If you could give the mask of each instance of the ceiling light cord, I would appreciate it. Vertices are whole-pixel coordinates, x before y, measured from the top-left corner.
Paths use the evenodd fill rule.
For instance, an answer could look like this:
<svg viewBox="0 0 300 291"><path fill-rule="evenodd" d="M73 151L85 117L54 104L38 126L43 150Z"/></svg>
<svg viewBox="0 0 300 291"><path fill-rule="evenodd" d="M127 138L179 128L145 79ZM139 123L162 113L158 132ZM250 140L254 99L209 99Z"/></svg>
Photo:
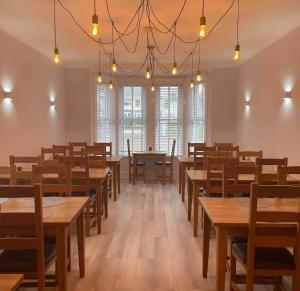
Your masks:
<svg viewBox="0 0 300 291"><path fill-rule="evenodd" d="M237 43L239 46L239 27L240 11L240 4L239 0L237 0L237 25L236 29L237 37Z"/></svg>
<svg viewBox="0 0 300 291"><path fill-rule="evenodd" d="M204 16L205 4L205 0L203 0L202 3L202 16Z"/></svg>
<svg viewBox="0 0 300 291"><path fill-rule="evenodd" d="M53 10L54 14L53 13L54 18L53 16L54 24L53 22L54 26L54 40L55 48L57 48L57 39L56 24L56 0L53 0L53 4L54 4Z"/></svg>
<svg viewBox="0 0 300 291"><path fill-rule="evenodd" d="M199 45L198 50L198 73L200 71L200 67L201 55L201 50L200 46L201 48L200 39L198 42L198 47Z"/></svg>
<svg viewBox="0 0 300 291"><path fill-rule="evenodd" d="M96 14L96 0L94 0L94 14Z"/></svg>

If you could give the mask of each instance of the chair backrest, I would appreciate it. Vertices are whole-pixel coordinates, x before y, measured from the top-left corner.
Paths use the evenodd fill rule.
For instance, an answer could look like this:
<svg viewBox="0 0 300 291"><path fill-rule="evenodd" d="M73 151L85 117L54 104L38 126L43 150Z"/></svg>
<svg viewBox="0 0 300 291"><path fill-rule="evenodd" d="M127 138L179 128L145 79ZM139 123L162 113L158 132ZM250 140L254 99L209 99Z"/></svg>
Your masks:
<svg viewBox="0 0 300 291"><path fill-rule="evenodd" d="M233 145L233 143L231 142L215 142L215 148L216 146L217 150L221 150L224 146L225 148L228 147L232 147Z"/></svg>
<svg viewBox="0 0 300 291"><path fill-rule="evenodd" d="M227 158L232 157L231 153L226 151L218 151L212 148L206 149L208 148L205 148L203 158L203 169L207 169L207 159L210 158Z"/></svg>
<svg viewBox="0 0 300 291"><path fill-rule="evenodd" d="M15 166L17 165L12 165L11 168L11 185L32 185L32 167L31 165L31 169L19 167Z"/></svg>
<svg viewBox="0 0 300 291"><path fill-rule="evenodd" d="M206 148L206 146L201 144L197 145L194 145L193 148L193 169L197 170L199 169L203 169L204 152Z"/></svg>
<svg viewBox="0 0 300 291"><path fill-rule="evenodd" d="M106 152L106 156L111 157L112 157L112 142L96 142L95 141L94 146L105 146Z"/></svg>
<svg viewBox="0 0 300 291"><path fill-rule="evenodd" d="M247 166L255 166L256 164L256 158L263 158L263 151L239 151L238 154L240 161L241 163L242 161L242 165Z"/></svg>
<svg viewBox="0 0 300 291"><path fill-rule="evenodd" d="M277 178L278 185L282 185L291 184L296 185L300 184L300 180L296 178L300 175L300 166L278 166L277 170L278 180ZM292 176L292 180L288 180L289 176L290 175L294 175L294 177ZM297 174L297 177L296 176Z"/></svg>
<svg viewBox="0 0 300 291"><path fill-rule="evenodd" d="M14 184L15 179L14 179L13 175L13 171L12 167L8 166L0 166L0 174L7 176L7 179L4 180L9 180L9 184ZM6 182L5 183L6 185Z"/></svg>
<svg viewBox="0 0 300 291"><path fill-rule="evenodd" d="M67 150L56 148L58 149L52 148L41 148L41 165L44 166L57 166L61 163L61 159L67 156L66 151Z"/></svg>
<svg viewBox="0 0 300 291"><path fill-rule="evenodd" d="M245 195L246 194L250 194L251 182L250 183L250 179L248 184L243 180L239 179L242 177L239 175L248 175L254 180L252 181L256 181L257 169L253 166L241 166L240 164L236 166L228 165L224 165L223 168L223 174L222 172L223 177L222 181L223 191L223 197L234 196L234 197L239 196Z"/></svg>
<svg viewBox="0 0 300 291"><path fill-rule="evenodd" d="M65 166L35 166L35 164L32 168L32 180L33 184L39 183L41 186L41 191L43 195L54 194L60 196L70 196L70 191L71 173L69 165Z"/></svg>
<svg viewBox="0 0 300 291"><path fill-rule="evenodd" d="M247 268L249 272L253 274L255 250L256 247L273 248L294 248L295 262L300 262L299 261L300 257L300 231L299 233L300 216L298 207L295 207L295 212L277 211L270 209L262 208L258 208L258 199L263 198L296 198L299 202L300 196L300 186L274 185L264 185L252 184L251 189L250 208L249 215L248 248ZM296 263L296 267L298 265L298 271L300 264Z"/></svg>
<svg viewBox="0 0 300 291"><path fill-rule="evenodd" d="M54 150L55 149L59 149L62 150L66 152L66 156L73 156L73 147L70 145L53 145Z"/></svg>
<svg viewBox="0 0 300 291"><path fill-rule="evenodd" d="M79 193L85 195L83 196L88 196L89 194L91 182L90 184L89 172L88 163L88 158L84 157L83 157L80 163L81 165L80 167L76 166L77 162L76 160L76 163L70 164L71 168L71 183L70 190L71 196L75 193Z"/></svg>
<svg viewBox="0 0 300 291"><path fill-rule="evenodd" d="M238 157L239 155L239 146L218 146L217 149L218 151L223 152L228 152L229 155L233 157Z"/></svg>
<svg viewBox="0 0 300 291"><path fill-rule="evenodd" d="M23 166L31 169L32 165L40 165L41 161L41 157L39 156L32 157L26 156L18 156L10 155L9 158L10 165L13 166L22 167L23 169Z"/></svg>
<svg viewBox="0 0 300 291"><path fill-rule="evenodd" d="M34 207L32 212L24 211L24 209L9 212L4 210L0 211L0 249L5 250L31 249L36 250L37 268L37 272L43 277L45 273L44 248L44 239L43 216L42 200L40 188L37 184L34 186L0 186L0 198L32 198L34 201Z"/></svg>
<svg viewBox="0 0 300 291"><path fill-rule="evenodd" d="M205 147L206 145L206 143L196 143L188 142L188 156L190 157L194 156L194 151L195 147Z"/></svg>
<svg viewBox="0 0 300 291"><path fill-rule="evenodd" d="M83 149L87 146L87 142L69 142L69 145L72 146L73 155L76 156L80 156L82 152L82 148Z"/></svg>
<svg viewBox="0 0 300 291"><path fill-rule="evenodd" d="M83 156L87 157L88 159L88 167L91 168L105 168L106 166L106 146L102 145L103 146L98 145L100 146L87 146L82 150Z"/></svg>
<svg viewBox="0 0 300 291"><path fill-rule="evenodd" d="M277 166L287 166L288 162L288 158L256 158L257 172L258 170L257 179L257 183L260 184L277 184ZM264 167L267 167L265 166L270 167L276 167L276 168L266 171L265 171Z"/></svg>
<svg viewBox="0 0 300 291"><path fill-rule="evenodd" d="M68 165L71 167L69 168L80 167L85 167L87 164L87 157L83 156L68 156L64 158L63 157L62 161L64 165Z"/></svg>
<svg viewBox="0 0 300 291"><path fill-rule="evenodd" d="M222 175L224 165L237 166L238 164L238 158L228 157L222 158L216 158L208 157L206 162L207 164L207 175L206 188L208 195L213 194L223 194L222 179L223 173Z"/></svg>

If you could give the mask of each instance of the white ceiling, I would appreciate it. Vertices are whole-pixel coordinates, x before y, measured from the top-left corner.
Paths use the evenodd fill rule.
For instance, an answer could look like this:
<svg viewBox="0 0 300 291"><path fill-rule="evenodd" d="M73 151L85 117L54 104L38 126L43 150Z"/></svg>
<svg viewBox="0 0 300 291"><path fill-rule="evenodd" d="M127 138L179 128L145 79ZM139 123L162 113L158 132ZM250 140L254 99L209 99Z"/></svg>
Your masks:
<svg viewBox="0 0 300 291"><path fill-rule="evenodd" d="M241 62L245 61L258 52L300 25L300 0L240 0L240 28ZM53 0L0 0L0 29L11 35L39 52L48 58L52 58L54 45L53 26ZM57 10L57 33L58 45L63 61L62 65L69 66L89 67L93 69L97 69L97 44L92 41L76 27L69 15L58 5ZM209 69L216 67L233 66L237 64L231 59L236 42L235 29L236 5L209 38L203 42L202 55L202 68ZM198 29L202 0L187 0L186 6L177 27L177 31L183 39L194 40ZM115 20L116 26L122 31L138 6L140 0L109 0L112 16ZM116 59L123 67L129 69L138 67L145 57L146 37L142 30L138 48L136 54L129 54L119 42L116 46ZM72 12L81 25L85 28L89 28L93 11L93 0L61 0ZM168 25L172 24L184 0L150 0L160 19ZM206 13L208 29L214 24L230 4L232 0L206 0ZM97 10L101 27L103 40L109 40L111 36L111 27L109 23L104 0L97 0ZM184 45L177 42L177 59L178 65L192 49L192 45ZM173 61L172 50L165 56L160 57L160 61L170 67ZM166 45L170 37L157 33L158 42L163 49ZM129 37L126 41L129 47L133 47L134 37ZM146 26L147 22L145 14L142 21L142 26ZM108 67L107 60L102 60L107 63L103 67Z"/></svg>

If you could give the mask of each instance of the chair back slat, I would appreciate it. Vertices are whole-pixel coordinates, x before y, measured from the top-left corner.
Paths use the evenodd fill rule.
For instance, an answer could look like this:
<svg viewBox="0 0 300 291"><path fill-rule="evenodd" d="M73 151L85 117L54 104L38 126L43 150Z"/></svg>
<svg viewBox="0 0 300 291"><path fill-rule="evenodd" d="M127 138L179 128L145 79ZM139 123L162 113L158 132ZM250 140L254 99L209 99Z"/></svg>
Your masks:
<svg viewBox="0 0 300 291"><path fill-rule="evenodd" d="M112 142L95 142L94 145L97 146L105 146L106 156L108 157L112 157Z"/></svg>
<svg viewBox="0 0 300 291"><path fill-rule="evenodd" d="M87 142L69 142L69 145L72 146L73 156L81 156L82 152L82 148L83 149L87 146Z"/></svg>

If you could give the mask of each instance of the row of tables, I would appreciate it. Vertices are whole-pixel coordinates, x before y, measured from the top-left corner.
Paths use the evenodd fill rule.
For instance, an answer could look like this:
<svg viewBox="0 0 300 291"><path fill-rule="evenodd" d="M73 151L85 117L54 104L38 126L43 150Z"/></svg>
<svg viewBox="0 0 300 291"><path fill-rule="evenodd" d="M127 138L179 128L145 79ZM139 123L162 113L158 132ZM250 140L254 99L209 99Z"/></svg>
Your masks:
<svg viewBox="0 0 300 291"><path fill-rule="evenodd" d="M198 170L188 169L193 167L193 157L178 157L179 165L179 192L182 196L182 201L185 201L185 189L186 177L188 182L188 220L191 220L192 206L193 208L193 233L196 238L198 228L199 202L203 210L203 234L202 249L203 253L202 260L202 276L207 279L209 253L211 225L216 228L216 290L221 291L225 291L225 281L227 254L227 237L233 235L243 235L248 233L249 217L249 198L217 198L203 197L199 199L199 188L206 185L206 178L207 174L205 170ZM300 211L300 201L295 199L277 199L267 208L271 211ZM244 174L239 177L240 181L251 183L254 182L254 175L248 175ZM294 177L289 175L288 180L292 182L298 180Z"/></svg>

